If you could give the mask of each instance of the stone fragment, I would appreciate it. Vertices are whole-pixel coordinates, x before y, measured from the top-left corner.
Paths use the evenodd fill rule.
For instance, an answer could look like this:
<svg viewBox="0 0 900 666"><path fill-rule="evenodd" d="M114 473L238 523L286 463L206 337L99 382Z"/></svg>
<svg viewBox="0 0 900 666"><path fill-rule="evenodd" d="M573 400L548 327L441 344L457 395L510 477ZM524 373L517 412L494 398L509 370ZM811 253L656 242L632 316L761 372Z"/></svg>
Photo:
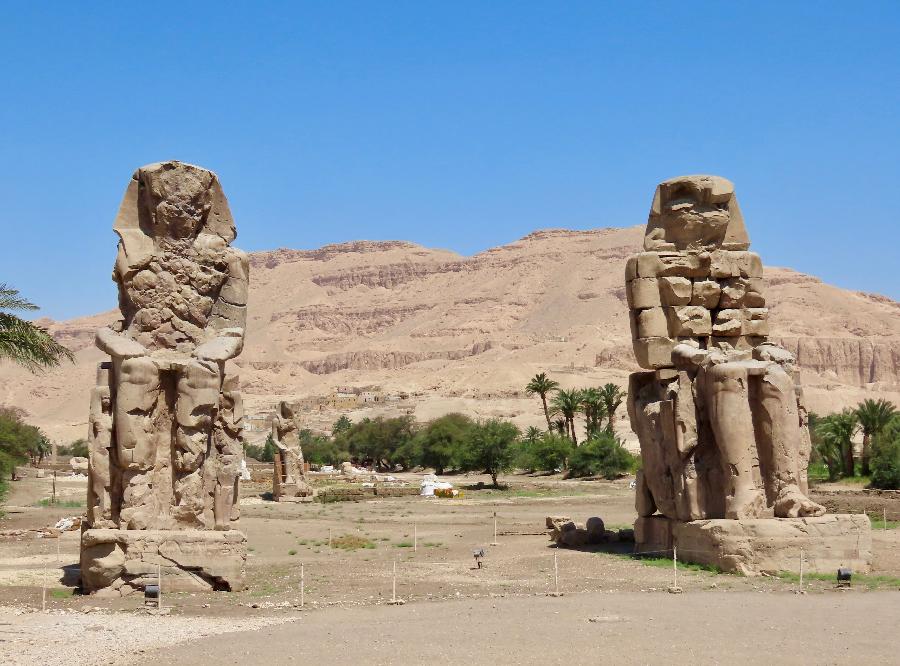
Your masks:
<svg viewBox="0 0 900 666"><path fill-rule="evenodd" d="M626 297L629 308L634 309L643 309L661 306L660 294L658 280L654 278L637 278L627 283L626 288Z"/></svg>
<svg viewBox="0 0 900 666"><path fill-rule="evenodd" d="M598 544L603 543L606 539L606 533L603 520L599 517L592 517L587 519L586 524L587 542L590 544Z"/></svg>
<svg viewBox="0 0 900 666"><path fill-rule="evenodd" d="M714 280L698 280L693 283L690 305L699 306L709 309L713 309L718 305L721 291L721 288L718 282Z"/></svg>
<svg viewBox="0 0 900 666"><path fill-rule="evenodd" d="M711 334L712 325L710 311L700 306L679 306L665 308L665 314L668 321L668 333L670 337L686 337L707 336Z"/></svg>
<svg viewBox="0 0 900 666"><path fill-rule="evenodd" d="M637 277L646 278L654 278L658 277L663 266L660 256L657 252L642 252L634 256L635 262L634 270Z"/></svg>
<svg viewBox="0 0 900 666"><path fill-rule="evenodd" d="M682 277L664 277L659 279L659 295L662 305L671 306L686 305L690 303L692 292L692 283L690 279Z"/></svg>

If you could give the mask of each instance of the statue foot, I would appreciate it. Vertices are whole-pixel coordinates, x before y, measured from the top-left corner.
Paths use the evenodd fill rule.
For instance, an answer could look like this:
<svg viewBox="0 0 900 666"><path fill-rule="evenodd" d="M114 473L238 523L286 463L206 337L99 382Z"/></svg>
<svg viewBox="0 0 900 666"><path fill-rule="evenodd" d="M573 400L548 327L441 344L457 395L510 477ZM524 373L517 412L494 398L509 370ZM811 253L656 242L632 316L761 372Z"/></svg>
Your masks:
<svg viewBox="0 0 900 666"><path fill-rule="evenodd" d="M761 490L754 488L739 490L732 496L726 498L726 518L739 520L759 517L766 510L766 503L765 498Z"/></svg>
<svg viewBox="0 0 900 666"><path fill-rule="evenodd" d="M779 493L774 505L774 513L777 518L816 517L826 514L826 508L814 502L801 493L797 486L788 486Z"/></svg>

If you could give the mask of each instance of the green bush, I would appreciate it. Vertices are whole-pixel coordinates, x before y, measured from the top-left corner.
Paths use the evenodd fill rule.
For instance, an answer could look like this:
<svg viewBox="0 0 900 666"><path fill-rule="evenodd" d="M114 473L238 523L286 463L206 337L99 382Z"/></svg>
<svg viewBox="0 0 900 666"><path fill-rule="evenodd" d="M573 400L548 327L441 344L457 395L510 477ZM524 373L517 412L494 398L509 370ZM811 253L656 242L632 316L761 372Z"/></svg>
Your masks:
<svg viewBox="0 0 900 666"><path fill-rule="evenodd" d="M536 439L525 439L520 442L516 459L517 466L530 471L542 471L552 473L566 468L569 459L576 449L570 438L556 433L544 433Z"/></svg>
<svg viewBox="0 0 900 666"><path fill-rule="evenodd" d="M608 479L614 479L637 467L638 460L624 448L615 436L607 432L601 432L596 435L574 450L569 460L569 476L601 476Z"/></svg>
<svg viewBox="0 0 900 666"><path fill-rule="evenodd" d="M500 473L509 471L512 467L516 444L519 436L519 432L515 425L510 422L497 419L492 419L472 426L467 439L467 443L460 463L462 471L482 471L492 477L493 485L497 487L497 478Z"/></svg>
<svg viewBox="0 0 900 666"><path fill-rule="evenodd" d="M421 466L434 468L437 474L443 474L445 470L459 468L464 457L467 439L475 423L467 416L455 412L433 420L419 430L409 444L408 457Z"/></svg>
<svg viewBox="0 0 900 666"><path fill-rule="evenodd" d="M83 457L88 457L89 455L88 442L84 439L77 439L67 446L58 447L58 454L62 456Z"/></svg>
<svg viewBox="0 0 900 666"><path fill-rule="evenodd" d="M895 417L875 441L872 453L871 466L871 487L883 489L900 489L900 417Z"/></svg>

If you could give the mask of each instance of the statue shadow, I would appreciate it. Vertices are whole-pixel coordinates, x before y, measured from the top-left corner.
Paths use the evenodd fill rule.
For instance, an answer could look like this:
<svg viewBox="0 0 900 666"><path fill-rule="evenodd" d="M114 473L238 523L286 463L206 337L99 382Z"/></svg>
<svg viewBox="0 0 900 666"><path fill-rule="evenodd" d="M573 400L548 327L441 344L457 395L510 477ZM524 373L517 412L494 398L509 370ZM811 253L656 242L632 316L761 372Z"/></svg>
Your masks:
<svg viewBox="0 0 900 666"><path fill-rule="evenodd" d="M70 564L61 566L63 573L59 580L61 584L67 587L71 587L80 588L81 576L80 564Z"/></svg>

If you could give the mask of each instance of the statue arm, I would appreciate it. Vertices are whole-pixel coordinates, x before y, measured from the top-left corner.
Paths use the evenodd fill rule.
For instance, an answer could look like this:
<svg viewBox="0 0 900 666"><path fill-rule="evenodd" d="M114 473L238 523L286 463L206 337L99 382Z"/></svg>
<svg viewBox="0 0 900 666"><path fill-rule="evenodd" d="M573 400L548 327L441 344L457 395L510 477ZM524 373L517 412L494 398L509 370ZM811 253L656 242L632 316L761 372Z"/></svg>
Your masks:
<svg viewBox="0 0 900 666"><path fill-rule="evenodd" d="M108 354L112 357L125 359L149 355L147 349L142 345L136 341L121 334L108 327L104 327L97 330L95 339L95 343L97 347Z"/></svg>

